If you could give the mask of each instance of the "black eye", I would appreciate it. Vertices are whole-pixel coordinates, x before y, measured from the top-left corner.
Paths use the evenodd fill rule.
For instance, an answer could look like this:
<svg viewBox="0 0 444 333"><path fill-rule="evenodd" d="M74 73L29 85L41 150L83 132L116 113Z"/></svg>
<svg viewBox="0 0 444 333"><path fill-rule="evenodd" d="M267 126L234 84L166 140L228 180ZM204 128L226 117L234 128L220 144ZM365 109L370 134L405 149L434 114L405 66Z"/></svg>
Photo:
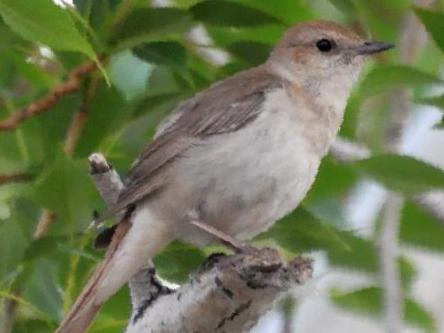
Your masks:
<svg viewBox="0 0 444 333"><path fill-rule="evenodd" d="M335 44L333 41L326 39L321 39L317 41L316 46L321 52L328 52L332 50L334 48Z"/></svg>

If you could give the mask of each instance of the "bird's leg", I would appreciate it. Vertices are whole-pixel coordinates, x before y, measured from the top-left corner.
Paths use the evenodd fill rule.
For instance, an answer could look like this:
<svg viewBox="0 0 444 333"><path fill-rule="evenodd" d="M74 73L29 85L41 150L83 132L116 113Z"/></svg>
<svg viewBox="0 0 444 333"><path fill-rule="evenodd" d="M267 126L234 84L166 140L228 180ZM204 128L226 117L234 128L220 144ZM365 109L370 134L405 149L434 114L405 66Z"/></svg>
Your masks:
<svg viewBox="0 0 444 333"><path fill-rule="evenodd" d="M245 252L246 249L251 248L246 244L240 242L231 236L198 219L190 219L190 223L195 226L216 238L218 240L224 245L230 248L237 253Z"/></svg>

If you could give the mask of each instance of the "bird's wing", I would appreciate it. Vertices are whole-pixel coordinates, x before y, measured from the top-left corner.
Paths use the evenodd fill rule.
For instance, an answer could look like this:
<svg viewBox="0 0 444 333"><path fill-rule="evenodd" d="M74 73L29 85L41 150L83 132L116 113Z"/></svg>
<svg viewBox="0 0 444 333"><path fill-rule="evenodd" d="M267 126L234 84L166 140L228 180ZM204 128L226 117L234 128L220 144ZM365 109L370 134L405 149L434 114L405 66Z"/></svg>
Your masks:
<svg viewBox="0 0 444 333"><path fill-rule="evenodd" d="M216 135L235 131L245 126L258 116L262 109L262 104L265 98L265 93L280 86L281 82L274 76L261 67L258 67L238 74L214 85L181 104L161 126L160 132L151 144L146 147L130 171L125 188L119 196L118 200L100 219L104 219L111 216L162 188L166 182L165 175L162 171L171 163L193 145L197 144L207 136Z"/></svg>

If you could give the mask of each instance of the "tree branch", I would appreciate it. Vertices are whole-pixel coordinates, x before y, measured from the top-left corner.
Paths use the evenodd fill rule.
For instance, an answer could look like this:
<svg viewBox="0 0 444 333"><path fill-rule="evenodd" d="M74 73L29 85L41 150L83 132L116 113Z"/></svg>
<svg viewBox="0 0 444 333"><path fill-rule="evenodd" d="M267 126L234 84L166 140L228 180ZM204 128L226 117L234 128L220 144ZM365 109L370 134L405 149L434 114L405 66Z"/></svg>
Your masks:
<svg viewBox="0 0 444 333"><path fill-rule="evenodd" d="M151 262L129 281L133 311L126 333L162 332L246 332L255 324L264 313L270 309L282 293L294 286L302 283L312 276L312 261L298 257L286 264L275 249L252 249L246 253L227 256L213 254L201 268L189 281L178 289L174 290L156 277L154 266ZM118 174L101 154L96 153L89 157L91 175L100 193L108 205L113 203L124 186Z"/></svg>
<svg viewBox="0 0 444 333"><path fill-rule="evenodd" d="M95 62L88 62L75 67L68 75L68 79L55 87L45 96L33 102L29 105L13 113L10 117L0 121L0 131L8 131L16 129L22 122L29 118L34 117L48 110L52 107L64 96L74 92L79 89L82 77L96 70L97 66Z"/></svg>
<svg viewBox="0 0 444 333"><path fill-rule="evenodd" d="M32 179L32 175L31 174L23 173L15 173L17 174L12 174L0 175L0 185L17 182L24 182L29 181Z"/></svg>
<svg viewBox="0 0 444 333"><path fill-rule="evenodd" d="M148 298L147 302L143 302L133 313L132 319L127 328L126 333L159 332L194 332L198 333L215 332L248 332L257 322L262 315L272 308L276 300L288 289L302 283L312 276L312 261L298 257L287 264L283 262L276 250L266 248L246 253L227 256L218 256L210 257L208 261L194 277L176 291L158 298L155 302ZM131 282L132 292L138 294ZM148 312L146 306L150 306Z"/></svg>

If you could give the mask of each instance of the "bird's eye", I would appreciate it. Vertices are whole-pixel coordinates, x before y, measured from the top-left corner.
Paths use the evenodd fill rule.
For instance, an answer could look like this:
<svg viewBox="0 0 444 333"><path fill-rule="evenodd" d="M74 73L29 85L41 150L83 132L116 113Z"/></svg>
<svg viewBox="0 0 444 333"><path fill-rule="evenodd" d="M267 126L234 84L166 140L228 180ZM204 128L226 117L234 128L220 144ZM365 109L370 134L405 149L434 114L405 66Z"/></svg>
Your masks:
<svg viewBox="0 0 444 333"><path fill-rule="evenodd" d="M334 41L326 39L321 39L317 41L316 46L320 52L328 52L332 50L335 46L335 45Z"/></svg>

